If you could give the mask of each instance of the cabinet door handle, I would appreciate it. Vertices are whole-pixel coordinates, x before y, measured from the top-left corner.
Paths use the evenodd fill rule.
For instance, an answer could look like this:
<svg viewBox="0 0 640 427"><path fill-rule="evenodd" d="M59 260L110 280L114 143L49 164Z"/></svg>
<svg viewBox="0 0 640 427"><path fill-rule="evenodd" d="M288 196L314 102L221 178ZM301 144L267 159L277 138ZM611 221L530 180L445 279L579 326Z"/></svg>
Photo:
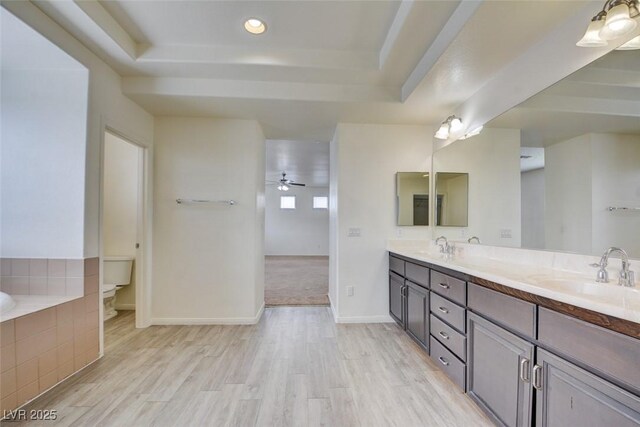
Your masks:
<svg viewBox="0 0 640 427"><path fill-rule="evenodd" d="M542 367L536 364L533 368L533 379L532 383L534 388L538 390L542 390L542 378L541 374L542 370Z"/></svg>
<svg viewBox="0 0 640 427"><path fill-rule="evenodd" d="M448 314L449 312L449 310L444 307L440 306L439 308L438 306L438 310L445 314Z"/></svg>
<svg viewBox="0 0 640 427"><path fill-rule="evenodd" d="M448 340L449 338L449 337L445 332L441 331L437 333L439 334L438 335L442 337L444 339Z"/></svg>
<svg viewBox="0 0 640 427"><path fill-rule="evenodd" d="M440 287L444 288L445 289L450 289L450 285L443 283L438 283Z"/></svg>
<svg viewBox="0 0 640 427"><path fill-rule="evenodd" d="M529 382L530 380L529 373L529 369L530 363L529 359L523 358L520 363L520 379L524 382Z"/></svg>
<svg viewBox="0 0 640 427"><path fill-rule="evenodd" d="M441 356L437 358L439 359L439 360L444 366L448 366L449 365L449 361L448 361L444 358Z"/></svg>

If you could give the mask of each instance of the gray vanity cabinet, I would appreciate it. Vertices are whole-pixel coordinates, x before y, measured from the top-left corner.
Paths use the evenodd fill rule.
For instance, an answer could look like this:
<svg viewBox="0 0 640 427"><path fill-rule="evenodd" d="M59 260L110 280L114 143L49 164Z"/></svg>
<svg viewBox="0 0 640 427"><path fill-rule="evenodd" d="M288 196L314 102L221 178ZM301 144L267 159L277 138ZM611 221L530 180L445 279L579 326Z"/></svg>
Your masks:
<svg viewBox="0 0 640 427"><path fill-rule="evenodd" d="M393 272L389 272L389 312L392 318L404 329L406 326L406 319L405 312L406 308L405 301L405 297L406 287L404 278Z"/></svg>
<svg viewBox="0 0 640 427"><path fill-rule="evenodd" d="M508 426L531 426L532 418L533 392L530 380L534 354L534 345L479 316L468 312L467 338L468 342L467 370L467 385L469 395L484 408L497 424Z"/></svg>
<svg viewBox="0 0 640 427"><path fill-rule="evenodd" d="M595 375L584 370L542 349L538 349L535 380L536 389L536 427L566 427L570 426L589 427L597 427L608 426L623 427L640 426L640 398L619 388Z"/></svg>
<svg viewBox="0 0 640 427"><path fill-rule="evenodd" d="M406 321L406 329L408 333L424 347L428 349L429 343L429 291L418 285L407 280L406 298L407 302L406 308L407 312Z"/></svg>

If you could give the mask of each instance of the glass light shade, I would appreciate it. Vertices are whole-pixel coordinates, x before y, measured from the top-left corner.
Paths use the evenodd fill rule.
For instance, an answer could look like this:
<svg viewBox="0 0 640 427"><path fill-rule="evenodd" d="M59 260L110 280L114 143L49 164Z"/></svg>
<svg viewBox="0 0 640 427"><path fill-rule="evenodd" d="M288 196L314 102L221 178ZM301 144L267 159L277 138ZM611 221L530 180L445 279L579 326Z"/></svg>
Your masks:
<svg viewBox="0 0 640 427"><path fill-rule="evenodd" d="M626 43L617 48L616 50L635 50L640 49L640 36L637 36Z"/></svg>
<svg viewBox="0 0 640 427"><path fill-rule="evenodd" d="M455 133L461 130L462 128L462 122L460 118L454 117L451 121L450 127L450 131L451 133Z"/></svg>
<svg viewBox="0 0 640 427"><path fill-rule="evenodd" d="M435 138L444 140L448 139L449 135L449 124L447 123L443 123L438 130L435 135Z"/></svg>
<svg viewBox="0 0 640 427"><path fill-rule="evenodd" d="M577 46L582 47L600 47L608 45L606 41L600 37L600 32L604 25L604 20L598 20L594 21L591 21L584 35L581 40L576 43Z"/></svg>
<svg viewBox="0 0 640 427"><path fill-rule="evenodd" d="M635 29L637 25L636 21L630 17L630 12L629 7L626 3L622 3L615 6L607 11L607 16L603 27L599 35L605 40L611 40L629 33Z"/></svg>

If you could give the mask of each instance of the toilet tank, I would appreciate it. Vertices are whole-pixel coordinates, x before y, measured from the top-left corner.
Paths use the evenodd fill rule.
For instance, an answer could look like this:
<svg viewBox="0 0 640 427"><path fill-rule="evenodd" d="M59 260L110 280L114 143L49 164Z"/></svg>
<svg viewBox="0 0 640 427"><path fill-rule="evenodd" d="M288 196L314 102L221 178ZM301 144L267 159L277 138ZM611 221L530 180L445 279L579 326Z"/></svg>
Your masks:
<svg viewBox="0 0 640 427"><path fill-rule="evenodd" d="M134 257L117 256L107 256L103 258L103 264L104 284L120 286L130 285L132 268Z"/></svg>

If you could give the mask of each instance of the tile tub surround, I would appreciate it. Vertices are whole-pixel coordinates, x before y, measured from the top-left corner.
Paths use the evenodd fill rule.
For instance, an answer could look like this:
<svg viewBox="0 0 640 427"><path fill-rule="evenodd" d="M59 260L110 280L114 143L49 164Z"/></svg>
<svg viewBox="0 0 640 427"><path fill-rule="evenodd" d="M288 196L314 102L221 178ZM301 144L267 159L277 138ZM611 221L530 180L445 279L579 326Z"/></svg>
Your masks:
<svg viewBox="0 0 640 427"><path fill-rule="evenodd" d="M86 278L95 275L97 278L99 262L98 258L76 259L51 259L1 258L0 263L0 290L11 295L31 295L82 296Z"/></svg>
<svg viewBox="0 0 640 427"><path fill-rule="evenodd" d="M620 265L619 260L612 260L608 268L612 282L607 284L596 284L603 292L592 292L594 288L583 292L562 285L562 281L575 281L594 284L596 271L588 265L599 261L599 257L543 251L486 246L455 242L456 254L452 257L446 257L438 252L438 248L433 241L397 240L389 240L387 248L390 252L450 269L536 295L636 323L640 323L640 287L632 288L622 288L615 283ZM640 260L631 260L631 268L639 274Z"/></svg>
<svg viewBox="0 0 640 427"><path fill-rule="evenodd" d="M17 408L21 406L94 361L99 357L99 303L101 299L97 287L85 282L85 295L64 303L9 320L0 323L0 361L1 389L0 412Z"/></svg>

